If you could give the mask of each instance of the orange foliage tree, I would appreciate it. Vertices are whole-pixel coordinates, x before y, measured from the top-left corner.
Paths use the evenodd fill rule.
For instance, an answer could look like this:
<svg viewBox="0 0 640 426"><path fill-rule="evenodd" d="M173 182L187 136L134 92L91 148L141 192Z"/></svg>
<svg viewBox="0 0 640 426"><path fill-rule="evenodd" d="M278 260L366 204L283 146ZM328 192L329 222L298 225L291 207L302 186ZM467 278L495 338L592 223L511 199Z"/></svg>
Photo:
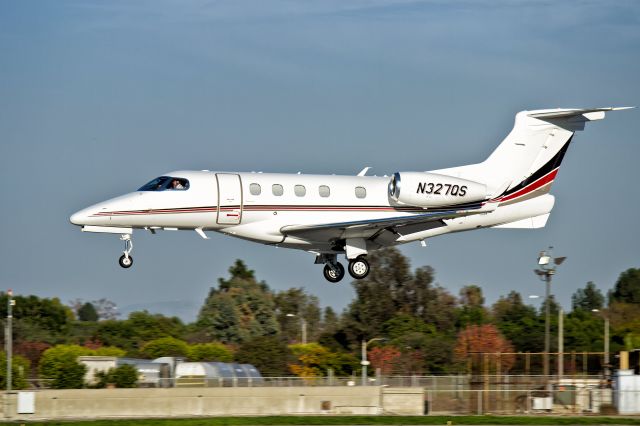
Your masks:
<svg viewBox="0 0 640 426"><path fill-rule="evenodd" d="M392 373L397 363L401 356L401 352L393 346L385 346L383 347L376 347L369 351L367 356L374 370L380 368L382 374L388 375Z"/></svg>
<svg viewBox="0 0 640 426"><path fill-rule="evenodd" d="M515 361L513 345L503 337L496 327L492 324L485 324L483 325L469 325L459 333L456 346L454 350L455 359L460 362L465 362L478 368L483 369L482 360L488 358L489 366L491 371L499 370L503 372L510 370ZM476 356L473 354L486 354Z"/></svg>

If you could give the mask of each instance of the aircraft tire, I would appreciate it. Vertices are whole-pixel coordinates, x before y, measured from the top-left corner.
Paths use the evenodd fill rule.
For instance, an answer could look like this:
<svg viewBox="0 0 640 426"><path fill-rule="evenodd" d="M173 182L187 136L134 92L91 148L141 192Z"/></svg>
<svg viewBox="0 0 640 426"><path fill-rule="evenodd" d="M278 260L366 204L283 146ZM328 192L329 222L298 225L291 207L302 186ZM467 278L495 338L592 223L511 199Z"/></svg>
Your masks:
<svg viewBox="0 0 640 426"><path fill-rule="evenodd" d="M362 255L357 258L349 261L348 270L350 275L355 279L364 279L368 275L370 271L370 267L368 262Z"/></svg>
<svg viewBox="0 0 640 426"><path fill-rule="evenodd" d="M323 274L326 280L333 283L337 283L342 280L345 274L345 270L342 264L338 262L336 265L337 269L337 273L326 263L323 270Z"/></svg>
<svg viewBox="0 0 640 426"><path fill-rule="evenodd" d="M119 259L119 264L121 267L126 269L131 267L133 263L133 259L131 255L128 256L128 260L124 253Z"/></svg>

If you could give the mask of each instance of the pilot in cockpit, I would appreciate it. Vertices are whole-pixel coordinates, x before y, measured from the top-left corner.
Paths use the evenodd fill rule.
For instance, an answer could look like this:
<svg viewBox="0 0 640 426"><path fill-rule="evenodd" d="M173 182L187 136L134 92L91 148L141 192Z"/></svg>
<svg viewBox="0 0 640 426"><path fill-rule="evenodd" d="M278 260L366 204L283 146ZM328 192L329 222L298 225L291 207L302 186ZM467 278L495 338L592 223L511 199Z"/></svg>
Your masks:
<svg viewBox="0 0 640 426"><path fill-rule="evenodd" d="M178 179L173 179L171 183L171 189L177 190L181 190L185 188L184 187Z"/></svg>

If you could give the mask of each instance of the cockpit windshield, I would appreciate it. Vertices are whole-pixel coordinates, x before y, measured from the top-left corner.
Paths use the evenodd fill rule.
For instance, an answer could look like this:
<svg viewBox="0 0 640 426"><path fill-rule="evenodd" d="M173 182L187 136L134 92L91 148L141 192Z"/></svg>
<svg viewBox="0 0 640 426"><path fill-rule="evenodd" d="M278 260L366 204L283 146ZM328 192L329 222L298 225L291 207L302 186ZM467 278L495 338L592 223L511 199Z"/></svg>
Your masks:
<svg viewBox="0 0 640 426"><path fill-rule="evenodd" d="M176 190L185 190L189 189L189 181L183 178L166 176L162 176L154 179L137 190L140 191L153 191Z"/></svg>

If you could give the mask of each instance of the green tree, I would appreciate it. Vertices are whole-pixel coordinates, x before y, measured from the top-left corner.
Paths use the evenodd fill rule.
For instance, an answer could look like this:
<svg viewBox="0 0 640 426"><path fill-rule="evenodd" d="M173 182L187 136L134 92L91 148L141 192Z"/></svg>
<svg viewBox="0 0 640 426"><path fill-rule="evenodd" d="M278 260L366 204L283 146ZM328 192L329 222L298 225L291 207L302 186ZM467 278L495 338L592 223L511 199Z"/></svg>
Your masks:
<svg viewBox="0 0 640 426"><path fill-rule="evenodd" d="M289 350L285 342L281 338L274 336L258 336L241 344L235 354L235 360L240 363L245 363L254 365L264 376L285 376L289 374L288 365L290 354Z"/></svg>
<svg viewBox="0 0 640 426"><path fill-rule="evenodd" d="M372 252L368 257L373 271L364 279L352 282L357 296L349 306L344 319L342 330L348 334L348 339L354 343L365 338L379 336L383 331L383 325L397 314L404 314L418 318L427 323L433 325L438 332L453 333L456 319L456 299L443 288L434 284L434 270L429 267L418 268L412 273L410 269L408 259L394 248Z"/></svg>
<svg viewBox="0 0 640 426"><path fill-rule="evenodd" d="M487 322L488 314L484 306L484 299L481 288L476 285L466 285L460 291L460 307L458 310L458 318L457 322L458 328L463 328L474 323L479 325Z"/></svg>
<svg viewBox="0 0 640 426"><path fill-rule="evenodd" d="M161 314L152 314L145 310L130 313L126 321L130 326L134 334L136 339L142 342L156 339L164 337L170 337L179 338L185 333L186 329L182 321L177 317L168 317Z"/></svg>
<svg viewBox="0 0 640 426"><path fill-rule="evenodd" d="M313 341L318 338L320 330L321 312L318 297L307 294L302 288L292 288L287 290L279 292L275 295L274 300L277 312L277 318L281 333L287 341L301 341L301 322L303 319L306 323L307 335L307 341Z"/></svg>
<svg viewBox="0 0 640 426"><path fill-rule="evenodd" d="M517 351L530 352L539 352L544 344L544 319L539 317L534 307L524 304L520 293L512 291L505 297L500 297L498 301L492 306L492 313L495 324L503 335L514 345Z"/></svg>
<svg viewBox="0 0 640 426"><path fill-rule="evenodd" d="M78 313L78 317L79 321L88 322L93 322L98 321L98 314L95 308L92 303L86 302L79 308Z"/></svg>
<svg viewBox="0 0 640 426"><path fill-rule="evenodd" d="M93 340L101 342L106 345L124 348L131 356L139 356L139 350L146 342L165 337L182 338L186 333L186 327L178 317L169 317L159 314L152 314L146 311L137 311L129 314L129 317L125 320L108 320L100 321L92 337Z"/></svg>
<svg viewBox="0 0 640 426"><path fill-rule="evenodd" d="M578 289L572 296L572 309L574 310L581 309L587 311L591 311L595 309L602 309L604 302L604 297L601 291L597 288L593 282L589 281L586 285L584 289Z"/></svg>
<svg viewBox="0 0 640 426"><path fill-rule="evenodd" d="M352 335L350 340L357 341L378 336L382 333L383 324L392 318L398 312L401 296L397 293L411 280L412 276L407 259L396 249L388 249L374 252L367 256L372 270L367 277L361 280L356 280L352 282L357 297L349 304L345 327Z"/></svg>
<svg viewBox="0 0 640 426"><path fill-rule="evenodd" d="M74 315L70 308L62 304L59 299L55 298L50 299L46 298L40 298L34 295L26 296L17 295L13 297L15 304L13 307L14 329L14 337L16 341L38 341L53 344L65 339L69 327L74 317ZM7 314L7 301L8 297L6 293L0 293L0 316L5 318Z"/></svg>
<svg viewBox="0 0 640 426"><path fill-rule="evenodd" d="M12 355L12 366L11 370L12 376L12 389L24 389L28 387L27 378L30 368L30 361L24 357L17 355ZM2 351L0 354L0 389L6 389L7 383L7 361L6 352Z"/></svg>
<svg viewBox="0 0 640 426"><path fill-rule="evenodd" d="M82 388L84 385L84 377L86 370L86 366L76 361L79 356L93 355L93 350L76 345L58 345L46 350L43 354L39 364L40 378L51 380L50 385L54 389Z"/></svg>
<svg viewBox="0 0 640 426"><path fill-rule="evenodd" d="M111 368L107 371L100 371L95 373L96 384L91 387L98 388L105 388L108 384L112 384L119 388L133 388L137 387L138 375L138 371L135 366L128 364L124 364L115 368Z"/></svg>
<svg viewBox="0 0 640 426"><path fill-rule="evenodd" d="M247 269L243 262L239 260L229 269L231 276L229 280L219 279L219 288L212 288L199 313L196 327L204 332L207 338L225 343L242 343L258 336L275 335L279 333L279 328L275 313L275 304L272 294L265 282L257 282L252 271Z"/></svg>
<svg viewBox="0 0 640 426"><path fill-rule="evenodd" d="M410 315L401 313L395 316L383 324L382 331L384 335L390 339L397 339L412 333L433 334L435 333L435 328L432 324L428 324L421 319Z"/></svg>
<svg viewBox="0 0 640 426"><path fill-rule="evenodd" d="M188 358L192 361L208 361L231 362L233 359L233 353L223 344L213 342L211 343L203 343L191 345L188 348Z"/></svg>
<svg viewBox="0 0 640 426"><path fill-rule="evenodd" d="M332 307L328 306L324 308L322 323L321 327L324 333L330 333L334 332L338 329L339 325L339 320L338 316L335 312Z"/></svg>
<svg viewBox="0 0 640 426"><path fill-rule="evenodd" d="M578 308L566 316L564 323L564 335L565 351L588 352L592 351L597 352L603 350L603 330L604 326L602 318L595 315L589 310Z"/></svg>
<svg viewBox="0 0 640 426"><path fill-rule="evenodd" d="M187 357L189 352L189 348L186 342L172 337L166 337L154 340L153 340L145 344L141 349L141 354L146 357L152 359L168 356L179 357Z"/></svg>
<svg viewBox="0 0 640 426"><path fill-rule="evenodd" d="M289 365L290 371L300 377L319 377L327 374L329 369L332 369L336 375L345 375L352 374L357 367L358 361L353 355L342 353L335 353L317 343L309 343L305 344L293 344L288 346L296 361Z"/></svg>
<svg viewBox="0 0 640 426"><path fill-rule="evenodd" d="M91 355L100 356L123 357L126 355L126 351L120 348L115 347L111 346L103 346L93 349Z"/></svg>
<svg viewBox="0 0 640 426"><path fill-rule="evenodd" d="M631 268L621 273L621 274L616 282L612 293L611 294L611 300L616 302L631 303L640 303L640 268Z"/></svg>
<svg viewBox="0 0 640 426"><path fill-rule="evenodd" d="M137 351L141 345L136 332L130 322L123 320L110 320L100 321L93 337L93 339L102 342L106 345L116 346L123 348L128 352Z"/></svg>

